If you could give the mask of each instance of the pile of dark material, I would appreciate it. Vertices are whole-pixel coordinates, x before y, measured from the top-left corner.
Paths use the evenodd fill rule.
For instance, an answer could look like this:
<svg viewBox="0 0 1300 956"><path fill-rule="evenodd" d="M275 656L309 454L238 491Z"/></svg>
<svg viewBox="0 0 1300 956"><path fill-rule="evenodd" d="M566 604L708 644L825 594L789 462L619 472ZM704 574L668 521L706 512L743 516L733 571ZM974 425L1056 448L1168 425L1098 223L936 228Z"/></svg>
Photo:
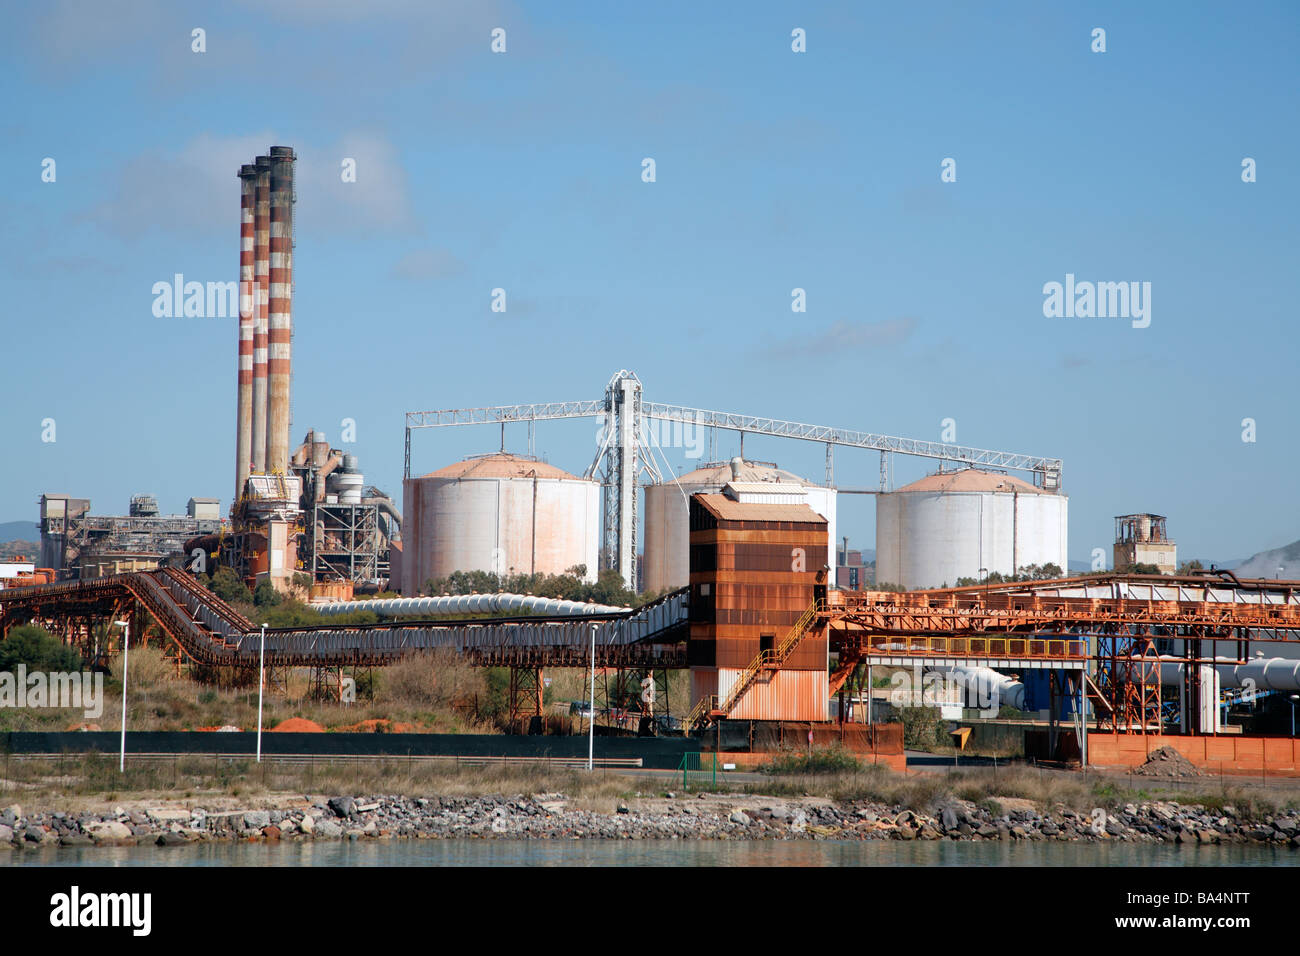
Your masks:
<svg viewBox="0 0 1300 956"><path fill-rule="evenodd" d="M1202 772L1178 751L1169 746L1162 746L1151 753L1143 764L1134 769L1133 773L1138 775L1170 778L1203 776Z"/></svg>

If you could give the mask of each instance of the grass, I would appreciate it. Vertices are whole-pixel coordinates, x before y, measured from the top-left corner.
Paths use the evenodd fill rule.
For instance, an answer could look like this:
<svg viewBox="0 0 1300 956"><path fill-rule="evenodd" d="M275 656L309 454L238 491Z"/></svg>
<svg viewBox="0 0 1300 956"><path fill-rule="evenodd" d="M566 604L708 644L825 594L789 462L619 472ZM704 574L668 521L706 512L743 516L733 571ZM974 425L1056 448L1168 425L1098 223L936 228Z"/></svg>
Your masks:
<svg viewBox="0 0 1300 956"><path fill-rule="evenodd" d="M987 807L1000 816L999 798L1027 799L1042 813L1061 806L1082 813L1100 807L1111 809L1154 800L1178 801L1181 805L1201 805L1216 813L1231 805L1242 819L1256 820L1300 804L1295 798L1281 804L1247 786L1235 785L1216 789L1166 790L1153 783L1141 790L1127 789L1111 779L1096 780L1074 772L1044 771L1029 767L951 769L943 773L898 774L882 766L864 765L835 772L798 772L791 760L767 782L745 786L745 793L792 797L826 797L841 803L869 802L931 814L955 798Z"/></svg>
<svg viewBox="0 0 1300 956"><path fill-rule="evenodd" d="M264 701L263 727L271 729L291 716L311 720L326 729L343 729L371 719L410 724L418 731L445 733L491 733L494 729L487 720L474 719L474 703L488 696L483 670L471 666L452 650L411 657L373 672L373 700L359 694L357 702L349 705L313 698L308 668L278 670L270 674ZM131 650L128 679L128 730L178 731L230 725L248 730L257 728L258 698L255 673L250 687L217 686L176 675L175 664L152 645ZM103 713L91 719L80 709L0 708L0 731L46 731L74 729L89 724L108 730L120 725L122 710L122 677L121 656L112 658L104 683ZM356 675L360 684L371 675L363 670Z"/></svg>
<svg viewBox="0 0 1300 956"><path fill-rule="evenodd" d="M630 794L638 781L615 771L590 773L557 769L544 764L460 765L453 759L372 759L351 761L323 758L313 763L219 758L194 755L163 759L129 758L125 773L120 773L116 755L86 754L47 758L9 758L0 788L0 800L21 803L28 810L35 801L65 811L71 803L140 800L189 800L199 803L221 796L253 800L285 795L392 794L411 796L476 796L490 794L526 794L561 793L595 807Z"/></svg>
<svg viewBox="0 0 1300 956"><path fill-rule="evenodd" d="M268 674L262 726L269 729L292 717L307 719L328 730L345 730L364 721L387 721L409 725L412 731L434 733L494 733L505 719L507 681L503 670L473 667L452 649L410 656L394 664L351 672L357 684L357 701L350 705L313 698L309 668L278 669ZM131 649L128 680L128 729L140 731L177 731L226 726L249 730L257 728L257 674L222 674L217 684L192 679L152 644ZM107 730L121 725L122 657L112 657L104 680L103 713L89 719L81 709L0 708L0 731L65 731L91 725ZM588 676L584 668L545 670L551 682L545 698L566 715L569 700L586 700ZM674 714L686 713L689 682L684 675L675 675L669 682L667 702ZM605 685L597 673L598 702ZM574 719L572 730L577 731L584 722ZM655 709L662 713L665 702L661 699ZM243 676L242 687L231 680Z"/></svg>

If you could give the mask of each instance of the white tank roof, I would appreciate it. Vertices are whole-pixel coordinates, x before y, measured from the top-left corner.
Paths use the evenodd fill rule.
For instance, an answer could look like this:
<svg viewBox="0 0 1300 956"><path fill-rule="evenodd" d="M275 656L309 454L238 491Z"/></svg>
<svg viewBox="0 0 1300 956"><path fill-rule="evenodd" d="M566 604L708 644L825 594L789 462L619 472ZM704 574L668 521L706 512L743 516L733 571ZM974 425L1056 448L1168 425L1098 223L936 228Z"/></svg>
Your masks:
<svg viewBox="0 0 1300 956"><path fill-rule="evenodd" d="M957 471L932 474L897 489L895 493L923 492L930 493L987 492L993 493L1052 494L1021 479L1004 474L970 468Z"/></svg>

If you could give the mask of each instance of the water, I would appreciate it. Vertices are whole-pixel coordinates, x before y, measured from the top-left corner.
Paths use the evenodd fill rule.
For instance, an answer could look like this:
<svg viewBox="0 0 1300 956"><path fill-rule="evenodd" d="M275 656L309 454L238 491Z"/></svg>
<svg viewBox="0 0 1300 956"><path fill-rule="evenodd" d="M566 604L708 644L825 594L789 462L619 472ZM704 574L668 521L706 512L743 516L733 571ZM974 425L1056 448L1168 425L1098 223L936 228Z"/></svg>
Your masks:
<svg viewBox="0 0 1300 956"><path fill-rule="evenodd" d="M1250 845L1194 846L1038 842L872 841L824 841L568 840L447 840L335 841L272 844L208 843L170 849L151 846L62 849L14 852L0 858L0 866L329 866L833 866L1168 866L1300 866L1300 850Z"/></svg>

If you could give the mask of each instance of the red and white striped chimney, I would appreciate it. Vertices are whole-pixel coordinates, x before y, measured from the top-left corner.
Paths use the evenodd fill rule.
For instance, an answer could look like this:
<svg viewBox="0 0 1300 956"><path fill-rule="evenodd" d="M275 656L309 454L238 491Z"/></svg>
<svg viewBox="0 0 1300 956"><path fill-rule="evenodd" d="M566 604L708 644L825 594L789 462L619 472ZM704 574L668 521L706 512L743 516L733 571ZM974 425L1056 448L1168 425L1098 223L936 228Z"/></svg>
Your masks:
<svg viewBox="0 0 1300 956"><path fill-rule="evenodd" d="M253 375L253 343L256 309L254 211L257 170L253 164L241 165L238 175L241 182L241 209L239 287L239 326L237 380L237 484L234 501L238 501L243 494L252 465Z"/></svg>
<svg viewBox="0 0 1300 956"><path fill-rule="evenodd" d="M292 263L293 251L294 153L292 147L272 146L270 152L269 324L267 363L268 381L267 470L286 475L289 469L290 426L292 306Z"/></svg>
<svg viewBox="0 0 1300 956"><path fill-rule="evenodd" d="M254 219L255 231L255 269L256 303L253 348L252 407L252 423L251 442L253 471L260 474L267 472L267 437L268 433L267 378L268 313L269 292L270 196L271 161L269 156L258 156L256 160L256 172Z"/></svg>

